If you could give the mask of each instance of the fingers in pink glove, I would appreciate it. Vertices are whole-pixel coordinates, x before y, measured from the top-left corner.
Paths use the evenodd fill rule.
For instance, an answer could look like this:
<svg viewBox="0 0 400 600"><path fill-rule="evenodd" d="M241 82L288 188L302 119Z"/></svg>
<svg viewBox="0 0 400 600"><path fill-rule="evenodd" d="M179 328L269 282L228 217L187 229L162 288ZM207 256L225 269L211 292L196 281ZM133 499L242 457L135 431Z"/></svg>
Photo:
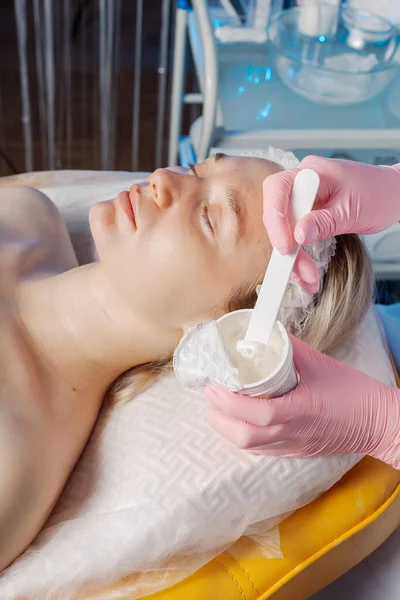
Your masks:
<svg viewBox="0 0 400 600"><path fill-rule="evenodd" d="M283 255L289 252L294 240L301 245L313 243L318 240L327 238L347 231L348 225L345 219L338 213L337 202L329 203L330 199L334 196L340 186L340 165L336 162L330 162L326 159L310 155L301 161L299 168L286 170L275 174L267 178L263 183L264 223L273 246L277 248ZM315 204L314 209L297 223L292 233L288 218L289 204L295 177L299 170L305 168L311 168L320 176L320 184ZM329 177L329 169L336 171L333 177Z"/></svg>
<svg viewBox="0 0 400 600"><path fill-rule="evenodd" d="M337 193L341 183L339 177L340 167L337 162L328 160L317 156L310 155L303 159L300 164L300 169L309 168L314 170L320 177L320 184L313 210L302 218L296 225L294 231L294 238L298 244L304 245L314 243L315 241L332 237L345 231L341 231L342 226L346 228L347 224L343 218L338 214L337 203L334 199L331 203L331 200ZM329 168L337 170L336 176L329 178Z"/></svg>
<svg viewBox="0 0 400 600"><path fill-rule="evenodd" d="M374 166L353 161L331 159L315 156L308 156L300 162L299 168L280 172L269 177L263 182L264 222L272 244L282 253L289 252L294 239L300 244L309 244L319 240L345 233L368 234L382 231L400 220L400 205L398 201L400 185L400 164L392 167ZM313 210L296 224L294 232L290 231L288 219L288 211L291 193L296 173L303 168L311 168L320 176L320 184ZM379 197L379 212L375 209Z"/></svg>
<svg viewBox="0 0 400 600"><path fill-rule="evenodd" d="M282 424L290 420L290 415L281 404L274 404L271 400L262 398L246 396L238 393L231 392L225 388L218 386L207 386L204 391L206 396L210 402L212 408L216 409L222 412L226 415L245 421L258 426L265 427L273 425Z"/></svg>
<svg viewBox="0 0 400 600"><path fill-rule="evenodd" d="M299 220L294 229L294 236L298 244L311 244L319 240L326 239L342 233L346 232L348 226L346 222L339 213L337 207L328 205L323 209L317 209L312 211Z"/></svg>
<svg viewBox="0 0 400 600"><path fill-rule="evenodd" d="M318 269L312 257L302 249L300 249L291 276L291 278L309 293L314 294L318 292L320 285Z"/></svg>
<svg viewBox="0 0 400 600"><path fill-rule="evenodd" d="M208 415L208 424L218 433L241 449L251 449L267 445L272 444L282 439L282 435L285 425L273 425L266 427L258 426L235 418L225 414L215 408L211 408Z"/></svg>
<svg viewBox="0 0 400 600"><path fill-rule="evenodd" d="M311 168L320 176L320 185L313 211L306 215L296 224L293 235L298 244L310 244L316 241L338 235L350 233L365 234L381 231L395 223L400 216L400 209L397 201L400 185L399 166L388 168L345 160L328 159L316 156L308 156L301 161L299 168ZM381 198L380 212L376 213L376 198Z"/></svg>
<svg viewBox="0 0 400 600"><path fill-rule="evenodd" d="M291 230L288 218L289 205L290 197L295 177L299 169L290 169L271 176L265 179L263 186L264 215L263 219L272 245L278 249L283 255L289 252L293 244L293 233ZM319 279L318 270L315 263L309 255L301 249L297 258L292 274L293 280L309 293L314 294L318 292L319 288Z"/></svg>
<svg viewBox="0 0 400 600"><path fill-rule="evenodd" d="M277 248L282 254L286 254L290 251L294 240L288 217L289 203L295 177L299 169L289 169L270 176L263 181L263 221L270 239L272 246Z"/></svg>

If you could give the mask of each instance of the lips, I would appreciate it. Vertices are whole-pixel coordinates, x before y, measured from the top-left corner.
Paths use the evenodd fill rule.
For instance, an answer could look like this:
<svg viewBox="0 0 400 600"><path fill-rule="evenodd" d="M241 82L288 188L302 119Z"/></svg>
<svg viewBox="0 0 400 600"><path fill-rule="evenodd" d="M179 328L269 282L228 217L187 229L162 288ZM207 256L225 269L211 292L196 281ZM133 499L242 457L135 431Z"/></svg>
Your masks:
<svg viewBox="0 0 400 600"><path fill-rule="evenodd" d="M134 206L135 206L131 193L127 191L124 191L119 193L118 197L121 207L123 211L127 216L133 225L135 229L137 229Z"/></svg>
<svg viewBox="0 0 400 600"><path fill-rule="evenodd" d="M130 188L129 193L129 197L132 208L133 213L136 221L136 217L138 210L138 195L139 193L136 185L134 185Z"/></svg>

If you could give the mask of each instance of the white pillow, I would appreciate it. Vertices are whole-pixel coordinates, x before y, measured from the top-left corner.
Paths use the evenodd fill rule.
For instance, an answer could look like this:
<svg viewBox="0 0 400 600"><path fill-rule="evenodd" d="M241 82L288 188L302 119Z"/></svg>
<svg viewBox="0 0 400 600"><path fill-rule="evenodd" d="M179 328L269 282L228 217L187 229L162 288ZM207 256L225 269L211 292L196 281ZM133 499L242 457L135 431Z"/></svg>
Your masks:
<svg viewBox="0 0 400 600"><path fill-rule="evenodd" d="M183 388L171 374L158 382L131 402L102 413L87 447L46 525L29 549L0 576L0 597L5 600L34 595L43 600L47 592L62 591L60 598L72 598L72 590L83 584L96 588L133 572L140 573L129 598L134 599L172 584L197 569L242 535L251 524L263 521L265 530L330 487L359 460L360 456L340 456L306 459L287 459L254 456L239 450L216 434L206 425L207 403L202 395ZM88 208L93 202L111 197L141 177L134 174L68 172L60 174L55 187L42 180L42 188L56 203L64 215L76 242L84 241L81 262L92 257L86 223ZM340 350L340 359L390 384L394 384L393 373L372 308L352 344ZM158 568L159 575L151 574Z"/></svg>

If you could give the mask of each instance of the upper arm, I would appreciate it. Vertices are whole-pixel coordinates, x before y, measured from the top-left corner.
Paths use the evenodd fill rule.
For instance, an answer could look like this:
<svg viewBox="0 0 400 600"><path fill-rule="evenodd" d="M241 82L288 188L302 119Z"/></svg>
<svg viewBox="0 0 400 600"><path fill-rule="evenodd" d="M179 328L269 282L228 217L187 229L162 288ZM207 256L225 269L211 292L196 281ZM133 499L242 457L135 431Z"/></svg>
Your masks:
<svg viewBox="0 0 400 600"><path fill-rule="evenodd" d="M5 568L23 552L36 535L43 521L43 514L38 513L39 503L38 484L36 480L38 476L38 466L39 462L35 446L28 431L28 440L21 434L13 421L7 422L2 411L0 423L0 572Z"/></svg>
<svg viewBox="0 0 400 600"><path fill-rule="evenodd" d="M52 401L54 397L53 384L34 350L30 339L12 307L8 309L5 302L0 302L0 348L1 366L0 389L0 571L13 561L32 541L42 526L60 491L60 477L64 483L66 478L62 460L66 445L59 444L60 434L58 430Z"/></svg>
<svg viewBox="0 0 400 600"><path fill-rule="evenodd" d="M78 265L73 247L63 219L57 208L49 198L36 189L24 186L0 187L0 231L2 240L8 240L16 242L26 242L30 249L29 260L24 263L26 266L25 275L42 272L60 272Z"/></svg>
<svg viewBox="0 0 400 600"><path fill-rule="evenodd" d="M27 489L23 490L23 479L20 464L16 464L15 458L18 456L13 445L3 438L0 443L0 481L1 479L0 491L0 571L9 565L25 548L28 542L23 531L18 531L19 525L23 520L24 513L27 508L27 500L26 495L31 490Z"/></svg>

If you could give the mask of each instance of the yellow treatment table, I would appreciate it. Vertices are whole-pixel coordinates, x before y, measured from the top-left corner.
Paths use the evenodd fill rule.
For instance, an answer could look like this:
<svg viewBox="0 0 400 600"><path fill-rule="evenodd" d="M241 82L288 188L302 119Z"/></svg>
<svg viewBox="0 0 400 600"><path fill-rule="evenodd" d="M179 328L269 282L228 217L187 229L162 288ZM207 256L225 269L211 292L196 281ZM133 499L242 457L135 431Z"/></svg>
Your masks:
<svg viewBox="0 0 400 600"><path fill-rule="evenodd" d="M305 600L349 570L380 546L400 524L400 472L370 457L366 457L345 475L337 484L313 502L298 510L279 525L283 559L266 559L255 542L247 538L242 538L226 551L189 577L173 587L146 597L151 600ZM129 584L129 577L116 585L105 588L101 594L77 596L77 600L108 599L118 590L118 599L130 600L130 594L120 594Z"/></svg>

